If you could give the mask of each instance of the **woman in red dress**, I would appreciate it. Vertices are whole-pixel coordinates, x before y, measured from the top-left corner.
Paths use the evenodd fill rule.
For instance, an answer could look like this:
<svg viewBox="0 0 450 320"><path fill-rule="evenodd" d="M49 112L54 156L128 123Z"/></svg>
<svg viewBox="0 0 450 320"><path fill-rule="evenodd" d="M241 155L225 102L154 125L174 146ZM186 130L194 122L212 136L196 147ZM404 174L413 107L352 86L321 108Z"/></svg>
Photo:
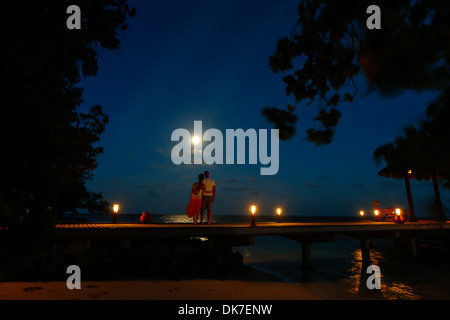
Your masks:
<svg viewBox="0 0 450 320"><path fill-rule="evenodd" d="M189 204L186 209L186 212L188 216L193 218L194 224L197 224L202 202L202 196L204 188L204 184L202 182L204 178L204 174L200 174L198 177L198 182L194 183L191 189L191 193L190 200Z"/></svg>

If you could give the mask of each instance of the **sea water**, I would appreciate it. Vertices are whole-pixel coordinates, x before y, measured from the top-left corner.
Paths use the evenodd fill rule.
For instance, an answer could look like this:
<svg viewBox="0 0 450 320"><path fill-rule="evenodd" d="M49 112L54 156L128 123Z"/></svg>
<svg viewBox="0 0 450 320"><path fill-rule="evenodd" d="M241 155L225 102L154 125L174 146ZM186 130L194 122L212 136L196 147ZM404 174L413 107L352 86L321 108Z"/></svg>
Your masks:
<svg viewBox="0 0 450 320"><path fill-rule="evenodd" d="M407 249L396 249L394 239L374 239L371 244L371 261L381 269L381 290L367 290L366 287L359 240L349 237L339 236L337 241L311 243L311 257L313 270L305 271L301 270L301 243L279 236L257 236L255 240L255 245L235 247L233 251L238 251L243 255L245 264L253 268L271 275L284 282L308 284L313 291L326 298L339 299L355 298L396 299L450 299L450 258L447 252L438 247L421 251L418 258L413 256ZM356 217L326 217L284 216L284 222L318 222L361 221ZM192 219L184 215L153 215L153 223L192 223ZM228 215L221 215L211 217L212 224L231 223L250 223L249 217ZM118 217L118 222L139 223L140 214L123 214ZM112 216L98 216L82 215L87 220L93 222L112 222ZM259 216L257 222L277 221L275 216Z"/></svg>

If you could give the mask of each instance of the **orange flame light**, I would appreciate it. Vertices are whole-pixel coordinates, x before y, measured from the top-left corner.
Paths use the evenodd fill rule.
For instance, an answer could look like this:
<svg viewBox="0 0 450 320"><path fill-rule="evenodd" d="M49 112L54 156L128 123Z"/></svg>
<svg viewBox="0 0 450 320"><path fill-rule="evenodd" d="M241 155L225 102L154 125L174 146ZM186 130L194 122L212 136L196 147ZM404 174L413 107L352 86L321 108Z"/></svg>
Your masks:
<svg viewBox="0 0 450 320"><path fill-rule="evenodd" d="M277 208L276 213L277 211L277 222L280 223L281 221L281 214L282 210L281 208Z"/></svg>
<svg viewBox="0 0 450 320"><path fill-rule="evenodd" d="M377 222L378 222L382 220L382 216L379 214L381 213L380 210L376 209L374 210L375 220Z"/></svg>
<svg viewBox="0 0 450 320"><path fill-rule="evenodd" d="M256 227L256 217L255 215L256 211L256 207L257 206L253 205L251 207L251 227Z"/></svg>
<svg viewBox="0 0 450 320"><path fill-rule="evenodd" d="M116 223L117 221L117 214L119 210L119 204L113 204L113 213L114 211L113 218L113 223Z"/></svg>
<svg viewBox="0 0 450 320"><path fill-rule="evenodd" d="M364 221L364 215L365 213L362 209L359 213L360 215L361 221Z"/></svg>
<svg viewBox="0 0 450 320"><path fill-rule="evenodd" d="M395 213L396 211L396 215L394 219L394 222L399 224L403 224L405 221L404 217L401 216L401 210L400 208L396 208Z"/></svg>

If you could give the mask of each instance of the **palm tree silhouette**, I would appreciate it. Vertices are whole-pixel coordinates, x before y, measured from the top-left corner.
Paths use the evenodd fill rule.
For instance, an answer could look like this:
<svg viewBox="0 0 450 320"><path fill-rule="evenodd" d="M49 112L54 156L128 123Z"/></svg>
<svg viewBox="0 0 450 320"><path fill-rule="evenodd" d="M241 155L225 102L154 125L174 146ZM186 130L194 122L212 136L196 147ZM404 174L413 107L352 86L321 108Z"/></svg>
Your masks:
<svg viewBox="0 0 450 320"><path fill-rule="evenodd" d="M436 205L438 209L440 221L444 221L443 205L440 196L437 178L440 177L440 171L443 163L441 139L437 138L422 128L418 129L412 126L403 128L404 136L397 137L393 143L384 144L376 149L372 157L380 164L382 158L386 162L387 167L379 172L379 175L388 177L403 178L405 183L411 217L410 221L417 221L415 214L410 184L409 179L426 180L432 179L435 193Z"/></svg>

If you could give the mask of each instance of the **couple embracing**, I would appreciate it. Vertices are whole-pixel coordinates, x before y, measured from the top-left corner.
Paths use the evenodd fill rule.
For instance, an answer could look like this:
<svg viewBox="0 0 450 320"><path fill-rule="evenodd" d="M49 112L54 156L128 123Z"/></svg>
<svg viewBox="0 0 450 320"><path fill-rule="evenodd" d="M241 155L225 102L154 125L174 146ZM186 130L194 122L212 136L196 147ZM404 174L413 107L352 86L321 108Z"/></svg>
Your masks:
<svg viewBox="0 0 450 320"><path fill-rule="evenodd" d="M207 210L207 224L210 224L211 212L212 203L214 202L215 194L215 182L209 176L209 172L205 170L204 174L200 174L198 177L198 181L194 183L191 189L191 196L189 204L186 209L188 216L193 218L194 224L197 224L198 218L200 213L200 225L203 221L205 207Z"/></svg>

